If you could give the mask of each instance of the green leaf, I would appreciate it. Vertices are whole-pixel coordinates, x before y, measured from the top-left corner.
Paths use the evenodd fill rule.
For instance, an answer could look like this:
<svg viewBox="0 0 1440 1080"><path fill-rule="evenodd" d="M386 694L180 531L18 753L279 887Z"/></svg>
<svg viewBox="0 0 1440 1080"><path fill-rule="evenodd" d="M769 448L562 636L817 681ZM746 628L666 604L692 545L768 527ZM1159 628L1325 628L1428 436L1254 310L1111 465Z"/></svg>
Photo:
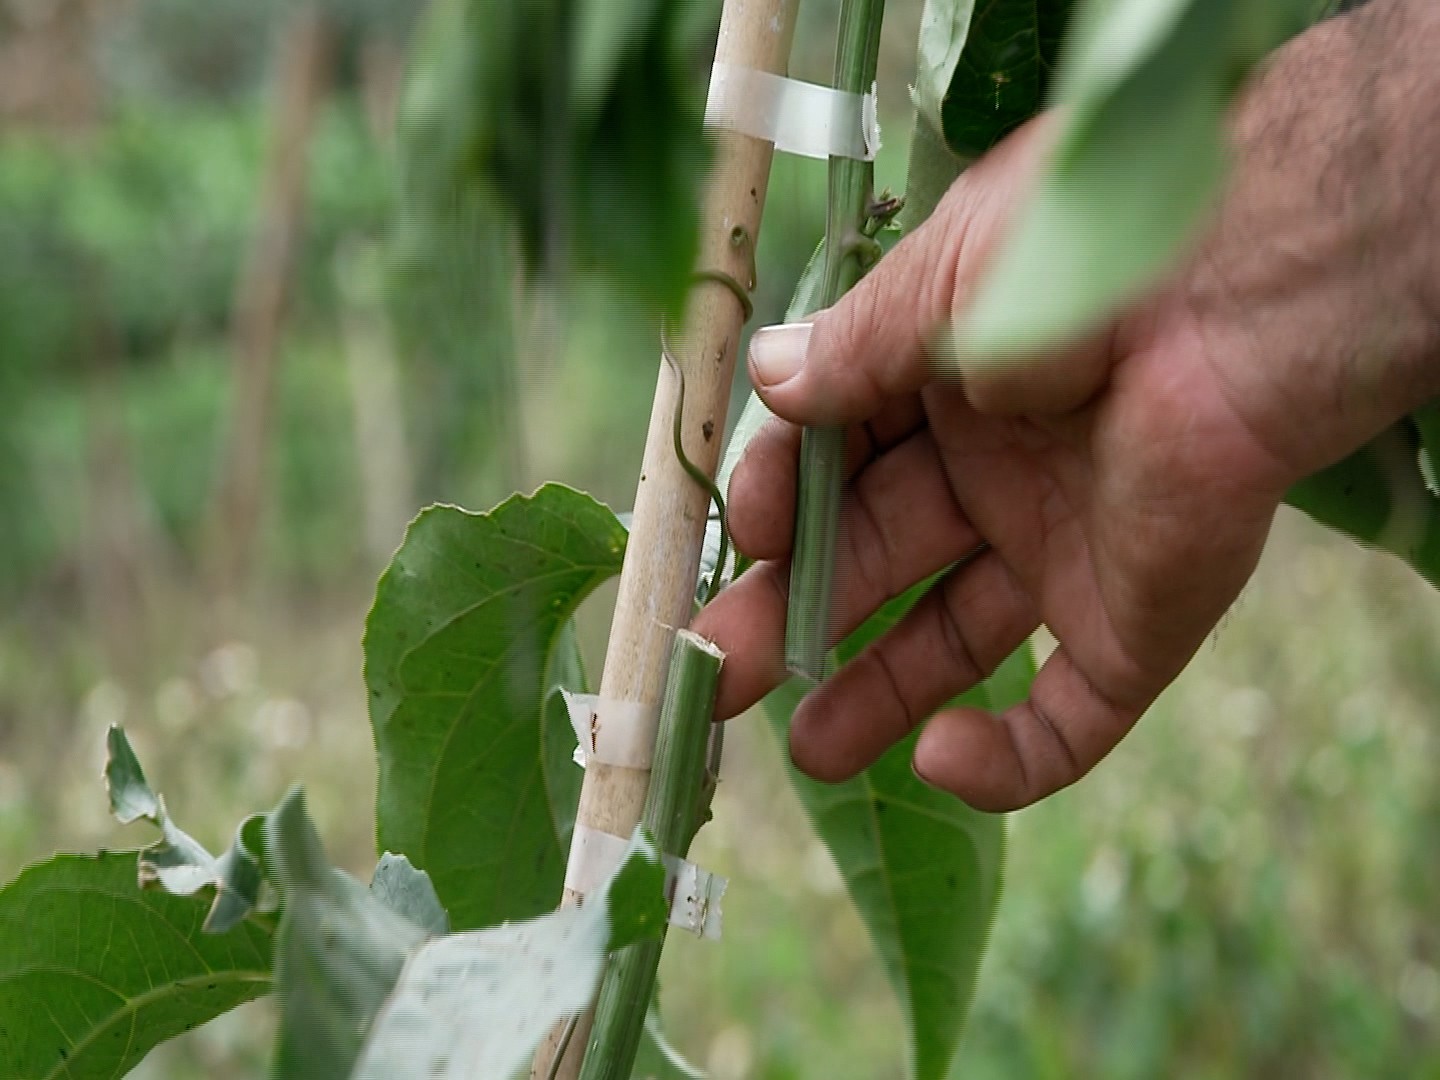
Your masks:
<svg viewBox="0 0 1440 1080"><path fill-rule="evenodd" d="M798 280L785 314L784 322L788 323L802 321L826 306L823 297L826 256L826 243L822 237L805 266Z"/></svg>
<svg viewBox="0 0 1440 1080"><path fill-rule="evenodd" d="M1343 460L1298 483L1286 494L1286 502L1320 522L1366 545L1389 551L1405 560L1432 585L1440 588L1440 503L1426 486L1418 458L1423 449L1422 434L1408 418L1388 429Z"/></svg>
<svg viewBox="0 0 1440 1080"><path fill-rule="evenodd" d="M571 177L575 228L575 249L582 262L612 274L622 286L672 317L680 316L698 248L700 190L710 162L710 146L703 134L702 83L694 78L693 47L676 29L684 24L685 3L675 0L588 0L587 9L604 9L606 18L614 18L616 10L650 8L648 21L633 20L642 30L631 37L614 67L615 77L604 96L575 96L573 106L578 122Z"/></svg>
<svg viewBox="0 0 1440 1080"><path fill-rule="evenodd" d="M974 0L926 0L920 28L914 96L920 119L942 135L950 151L963 159L977 158L1009 132L1037 112L1044 102L1069 14L1070 0L993 0L977 5Z"/></svg>
<svg viewBox="0 0 1440 1080"><path fill-rule="evenodd" d="M593 101L602 96L619 74L623 58L635 42L645 39L661 0L576 0L576 53L574 94L581 101Z"/></svg>
<svg viewBox="0 0 1440 1080"><path fill-rule="evenodd" d="M665 924L664 871L657 848L637 830L626 858L608 885L588 896L585 905L563 909L523 923L453 935L427 943L410 960L392 997L378 1018L355 1073L356 1080L440 1080L467 1077L505 1078L528 1062L543 1037L557 1022L586 1008L596 994L608 953L640 939L657 935Z"/></svg>
<svg viewBox="0 0 1440 1080"><path fill-rule="evenodd" d="M268 911L273 908L273 895L263 874L265 814L253 814L240 824L230 847L214 863L216 895L206 922L206 930L222 934L248 916L252 910Z"/></svg>
<svg viewBox="0 0 1440 1080"><path fill-rule="evenodd" d="M672 315L679 315L696 249L698 191L708 162L700 89L694 77L693 55L706 30L687 0L587 0L572 5L536 0L496 5L488 0L442 0L432 6L419 36L402 102L399 129L406 188L415 200L447 203L472 198L505 207L517 227L528 266L546 272L564 271L572 261L611 274L627 289Z"/></svg>
<svg viewBox="0 0 1440 1080"><path fill-rule="evenodd" d="M275 942L275 983L282 1013L275 1070L277 1080L342 1080L349 1077L372 1019L396 983L409 952L429 936L425 929L398 913L377 895L330 864L299 793L292 791L266 820L266 842L276 881L284 896L284 908Z"/></svg>
<svg viewBox="0 0 1440 1080"><path fill-rule="evenodd" d="M112 813L122 825L144 818L162 830L162 839L144 850L140 858L140 880L142 884L155 881L174 895L190 895L216 882L214 857L201 845L173 824L168 815L163 800L150 786L122 728L112 724L107 734L108 757L104 775L110 795Z"/></svg>
<svg viewBox="0 0 1440 1080"><path fill-rule="evenodd" d="M1440 402L1431 402L1410 414L1409 420L1418 434L1420 443L1418 454L1418 464L1426 487L1431 495L1440 497Z"/></svg>
<svg viewBox="0 0 1440 1080"><path fill-rule="evenodd" d="M476 481L497 487L515 473L519 433L515 282L519 267L512 225L493 204L472 194L452 199L404 191L395 215L387 247L385 286L386 313L396 335L396 347L407 359L405 404L414 420L416 467L434 490Z"/></svg>
<svg viewBox="0 0 1440 1080"><path fill-rule="evenodd" d="M552 483L529 497L514 496L484 515L447 507L430 508L418 517L379 585L365 635L366 679L379 760L378 841L382 849L403 854L429 874L455 928L467 929L535 915L550 908L561 891L566 853L556 842L558 808L553 803L565 786L552 772L561 763L548 743L557 724L541 725L545 696L569 660L554 661L556 642L581 599L619 570L626 537L613 512L584 494Z"/></svg>
<svg viewBox="0 0 1440 1080"><path fill-rule="evenodd" d="M405 856L385 852L379 860L370 885L370 892L387 907L433 935L439 936L449 933L448 918L427 874L413 866Z"/></svg>
<svg viewBox="0 0 1440 1080"><path fill-rule="evenodd" d="M159 798L150 786L141 766L121 727L113 724L107 732L107 761L104 772L112 813L121 825L130 824L142 818L158 823L164 812Z"/></svg>
<svg viewBox="0 0 1440 1080"><path fill-rule="evenodd" d="M668 922L669 908L665 895L665 872L660 851L650 834L641 826L637 826L623 861L604 888L606 915L606 950L612 952L637 942L660 937Z"/></svg>
<svg viewBox="0 0 1440 1080"><path fill-rule="evenodd" d="M1260 5L1240 0L1112 0L1083 7L1061 77L1059 99L1066 107L1051 157L957 331L957 348L979 362L1035 353L1089 330L1174 264L1196 233L1216 195L1225 167L1223 121L1244 76L1268 51L1304 27L1313 13L1311 0L1284 0Z"/></svg>
<svg viewBox="0 0 1440 1080"><path fill-rule="evenodd" d="M260 814L242 821L231 846L217 859L170 820L163 798L153 791L121 726L112 725L107 734L107 761L104 773L113 814L122 825L144 818L161 829L163 838L138 853L138 886L157 885L175 896L189 896L208 886L216 891L205 926L210 932L225 933L261 905L263 884L260 862L263 844Z"/></svg>
<svg viewBox="0 0 1440 1080"><path fill-rule="evenodd" d="M831 852L909 1020L915 1080L939 1080L948 1074L957 1048L1000 891L1005 819L978 812L920 782L909 766L918 732L893 747L860 777L835 785L817 783L790 767L791 780L818 832ZM995 711L1023 699L1035 670L1026 646L1005 662L990 680L958 700ZM842 664L895 623L928 586L928 582L886 605L835 650ZM794 679L765 698L765 710L782 745L787 743L790 719L808 686Z"/></svg>
<svg viewBox="0 0 1440 1080"><path fill-rule="evenodd" d="M61 855L28 868L0 892L0 1076L22 1080L124 1076L158 1043L183 1033L270 990L270 925L254 916L223 934L205 933L206 901L138 888L136 852L104 852L96 856Z"/></svg>
<svg viewBox="0 0 1440 1080"><path fill-rule="evenodd" d="M748 446L758 432L773 415L758 395L752 391L747 400L729 440L716 479L717 485L728 495L729 483L734 471Z"/></svg>

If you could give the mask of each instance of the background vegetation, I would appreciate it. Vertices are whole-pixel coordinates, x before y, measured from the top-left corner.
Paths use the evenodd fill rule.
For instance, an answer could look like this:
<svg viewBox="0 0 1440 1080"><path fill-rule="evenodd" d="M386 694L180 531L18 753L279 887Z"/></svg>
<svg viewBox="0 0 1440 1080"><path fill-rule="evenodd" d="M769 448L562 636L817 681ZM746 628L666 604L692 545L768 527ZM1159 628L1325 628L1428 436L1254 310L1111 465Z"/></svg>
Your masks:
<svg viewBox="0 0 1440 1080"><path fill-rule="evenodd" d="M123 719L156 782L199 839L219 846L240 809L272 803L298 777L333 853L357 870L372 862L373 763L360 680L360 626L377 574L413 510L434 498L483 508L514 488L561 478L623 509L630 500L656 361L655 328L599 281L569 304L563 336L543 306L505 291L504 257L455 235L416 238L398 217L390 122L413 12L409 5L334 2L313 7L242 0L0 0L0 880L51 850L133 843L112 829L98 776L107 724ZM1440 1076L1440 887L1437 710L1440 600L1402 565L1338 541L1287 509L1255 581L1209 646L1121 751L1084 784L1013 818L1008 884L962 1055L966 1077ZM763 720L734 723L714 822L701 832L696 860L732 877L723 943L673 940L662 971L669 1035L715 1077L902 1076L899 1015L829 859L804 822ZM759 319L776 318L823 224L824 165L779 158L761 246ZM137 1076L256 1078L268 1053L269 1005L261 1002L156 1052ZM919 0L891 0L880 99L892 113L878 179L902 187L907 78ZM303 11L315 18L313 124L301 134L300 210L286 218L277 163ZM250 291L276 219L290 231L272 350L256 349ZM825 79L834 17L824 0L806 0L796 74ZM239 445L263 450L254 513L235 517L225 494ZM263 362L275 380L260 422L238 406ZM605 634L602 596L583 627L594 659ZM523 362L509 367L502 336L521 339Z"/></svg>

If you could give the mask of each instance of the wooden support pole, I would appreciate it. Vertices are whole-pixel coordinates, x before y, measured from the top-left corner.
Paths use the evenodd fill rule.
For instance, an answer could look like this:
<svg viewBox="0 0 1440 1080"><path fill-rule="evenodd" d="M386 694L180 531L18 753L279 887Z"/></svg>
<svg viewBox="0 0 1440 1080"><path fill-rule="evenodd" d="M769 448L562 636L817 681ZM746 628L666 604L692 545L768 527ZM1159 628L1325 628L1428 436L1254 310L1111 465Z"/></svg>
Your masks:
<svg viewBox="0 0 1440 1080"><path fill-rule="evenodd" d="M690 622L710 498L677 461L672 435L678 380L662 357L600 689L600 724L606 701L648 703L658 717L674 632ZM684 447L688 458L712 477L717 468L745 311L729 286L700 278L690 294L683 334L675 335L675 354L685 371ZM726 132L718 134L716 158L705 193L697 270L722 272L753 288L754 257L773 153L770 142ZM799 0L724 0L715 62L780 74L786 74ZM650 772L591 761L586 771L576 821L586 827L628 837L642 816ZM578 1023L556 1076L568 1080L577 1076L589 1034L590 1016ZM532 1078L547 1080L559 1036L558 1030L538 1054ZM567 888L564 904L582 899Z"/></svg>
<svg viewBox="0 0 1440 1080"><path fill-rule="evenodd" d="M266 159L256 222L237 289L232 328L234 358L229 424L210 526L210 555L215 585L223 595L240 588L249 572L258 540L267 447L271 438L284 317L302 238L309 151L329 83L334 45L332 31L321 6L311 3L296 10L281 42Z"/></svg>

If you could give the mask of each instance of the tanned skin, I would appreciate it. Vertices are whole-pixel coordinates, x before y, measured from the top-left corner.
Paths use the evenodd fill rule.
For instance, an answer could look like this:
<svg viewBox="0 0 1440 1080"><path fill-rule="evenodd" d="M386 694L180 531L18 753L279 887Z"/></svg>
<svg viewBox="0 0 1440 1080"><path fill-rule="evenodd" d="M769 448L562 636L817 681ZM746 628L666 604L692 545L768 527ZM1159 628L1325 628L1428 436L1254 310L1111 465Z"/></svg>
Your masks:
<svg viewBox="0 0 1440 1080"><path fill-rule="evenodd" d="M736 545L761 562L699 615L695 628L727 650L718 715L734 716L779 683L800 423L847 423L852 454L834 606L845 633L907 586L960 562L892 631L807 696L794 715L790 752L801 769L824 781L852 777L956 694L976 684L1043 622L1060 644L1036 677L1028 700L1000 715L944 709L926 723L912 762L920 778L986 811L1024 807L1081 778L1119 742L1201 645L1251 576L1283 494L1294 482L1339 459L1440 391L1440 8L1433 0L1377 0L1314 28L1277 52L1236 109L1231 181L1203 242L1178 272L1098 334L1043 362L938 378L924 348L951 319L963 319L967 298L1035 172L1051 128L1043 117L1017 132L959 178L933 215L809 331L759 331L749 359L753 382L778 417L757 436L731 481L730 518Z"/></svg>

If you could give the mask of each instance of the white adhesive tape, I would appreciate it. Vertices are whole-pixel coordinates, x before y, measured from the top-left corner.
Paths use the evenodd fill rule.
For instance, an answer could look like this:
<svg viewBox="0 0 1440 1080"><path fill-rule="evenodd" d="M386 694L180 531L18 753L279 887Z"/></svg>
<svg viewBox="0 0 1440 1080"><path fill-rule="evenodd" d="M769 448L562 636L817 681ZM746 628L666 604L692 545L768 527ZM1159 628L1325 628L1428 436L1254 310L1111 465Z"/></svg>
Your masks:
<svg viewBox="0 0 1440 1080"><path fill-rule="evenodd" d="M851 93L766 72L718 62L713 67L705 118L706 125L770 141L778 150L814 158L842 157L873 161L881 143L874 88L867 94Z"/></svg>
<svg viewBox="0 0 1440 1080"><path fill-rule="evenodd" d="M654 705L601 698L597 695L575 693L562 689L572 727L577 739L575 759L583 768L590 759L606 764L648 770L652 764L659 709Z"/></svg>
<svg viewBox="0 0 1440 1080"><path fill-rule="evenodd" d="M662 857L666 868L665 890L670 902L669 923L704 939L719 939L722 931L721 900L728 886L728 879L711 873L675 856L667 855ZM566 888L583 896L604 884L624 860L629 844L626 839L576 823L564 883Z"/></svg>
<svg viewBox="0 0 1440 1080"><path fill-rule="evenodd" d="M708 872L691 863L665 855L667 895L671 898L670 924L687 930L701 938L715 940L720 938L722 931L721 901L728 886L728 879Z"/></svg>

